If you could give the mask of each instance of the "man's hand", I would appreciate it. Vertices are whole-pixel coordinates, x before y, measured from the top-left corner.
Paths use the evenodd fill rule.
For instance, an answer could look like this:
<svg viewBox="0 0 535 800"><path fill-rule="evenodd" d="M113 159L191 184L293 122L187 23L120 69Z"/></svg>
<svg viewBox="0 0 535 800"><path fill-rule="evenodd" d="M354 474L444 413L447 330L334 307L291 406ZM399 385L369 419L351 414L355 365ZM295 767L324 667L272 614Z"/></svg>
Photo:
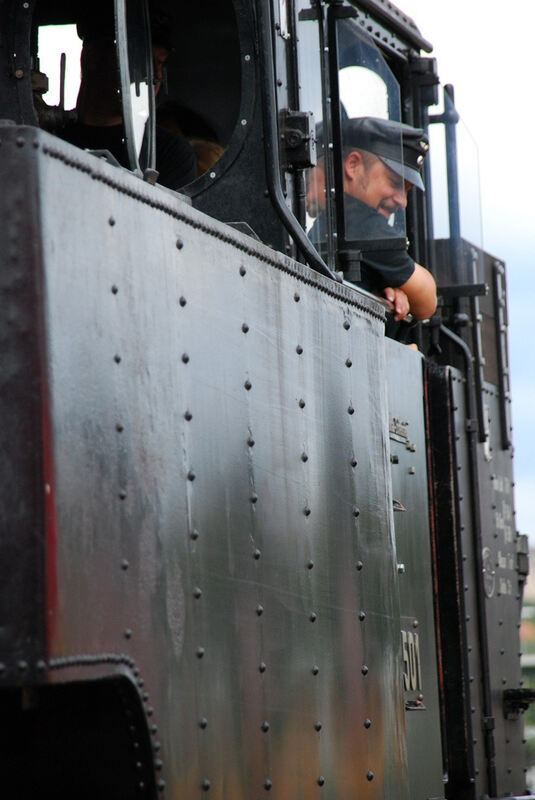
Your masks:
<svg viewBox="0 0 535 800"><path fill-rule="evenodd" d="M394 314L394 320L399 321L406 317L410 310L410 304L406 293L402 289L398 288L386 287L383 291L383 296L388 300L391 305L391 310Z"/></svg>

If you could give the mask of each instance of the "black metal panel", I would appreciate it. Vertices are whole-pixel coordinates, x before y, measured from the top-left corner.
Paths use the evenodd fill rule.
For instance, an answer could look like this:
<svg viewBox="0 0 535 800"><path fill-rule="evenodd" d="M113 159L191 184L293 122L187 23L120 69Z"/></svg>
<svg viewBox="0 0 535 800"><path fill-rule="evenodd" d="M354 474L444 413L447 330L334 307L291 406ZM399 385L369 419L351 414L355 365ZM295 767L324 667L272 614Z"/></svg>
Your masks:
<svg viewBox="0 0 535 800"><path fill-rule="evenodd" d="M390 443L392 470L392 487L397 560L400 565L400 605L409 779L409 794L411 798L444 797L440 710L437 666L437 646L435 633L432 560L429 523L427 457L425 434L422 357L411 349L387 339Z"/></svg>
<svg viewBox="0 0 535 800"><path fill-rule="evenodd" d="M522 745L523 725L521 712L504 714L503 694L506 689L517 689L522 685L519 632L524 575L519 568L518 559L520 539L515 527L513 493L512 448L503 449L501 439L500 396L495 386L484 384L483 402L488 423L489 442L478 447L478 463L480 479L480 502L483 537L482 543L485 574L485 600L488 631L488 656L493 705L498 795L521 794L525 787L525 753Z"/></svg>
<svg viewBox="0 0 535 800"><path fill-rule="evenodd" d="M471 460L469 439L476 434L470 427L466 406L466 382L456 370L434 367L429 372L430 415L432 436L438 564L442 654L445 685L445 713L448 736L448 797L469 798L489 793L493 796L521 794L525 789L521 715L504 713L504 690L521 686L518 628L520 616L521 586L524 575L518 564L519 539L513 524L511 451L501 449L501 432L498 395L493 386L486 384L483 398L490 439L477 445L475 465ZM489 775L495 780L496 792L488 793Z"/></svg>
<svg viewBox="0 0 535 800"><path fill-rule="evenodd" d="M321 785L324 797L407 798L398 591L391 523L382 311L374 301L325 279L189 208L184 203L42 133L38 151L45 287L44 302L54 448L57 551L48 589L57 602L49 610L49 679L55 683L120 673L137 682L151 736L161 742L161 772L170 796L211 788L221 798L251 798L271 787L284 797L315 795Z"/></svg>
<svg viewBox="0 0 535 800"><path fill-rule="evenodd" d="M473 725L470 701L470 672L467 659L466 622L466 605L464 575L457 492L458 478L457 462L454 450L453 404L449 368L430 366L427 372L428 409L430 430L429 444L432 469L432 486L436 563L438 582L439 624L439 643L443 681L444 706L443 711L446 728L446 752L448 781L447 796L459 800L472 800L475 796L475 774L472 731Z"/></svg>
<svg viewBox="0 0 535 800"><path fill-rule="evenodd" d="M36 679L36 663L44 654L44 586L45 522L47 509L49 534L53 534L53 518L49 501L50 477L47 459L47 396L46 377L43 372L43 350L41 262L35 159L30 128L24 139L13 126L0 126L0 181L4 188L0 199L2 218L0 256L0 346L1 358L0 381L0 591L0 678L14 683Z"/></svg>

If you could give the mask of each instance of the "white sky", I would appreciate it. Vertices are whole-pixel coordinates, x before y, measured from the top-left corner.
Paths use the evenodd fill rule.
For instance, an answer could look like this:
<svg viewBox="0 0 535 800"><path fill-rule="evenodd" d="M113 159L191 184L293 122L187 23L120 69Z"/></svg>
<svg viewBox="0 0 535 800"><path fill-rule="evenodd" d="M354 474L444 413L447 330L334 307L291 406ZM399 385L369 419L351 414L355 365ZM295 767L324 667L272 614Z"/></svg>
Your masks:
<svg viewBox="0 0 535 800"><path fill-rule="evenodd" d="M532 509L535 502L535 420L532 408L535 404L535 330L532 322L535 293L533 278L535 271L535 153L531 152L535 128L535 103L533 99L533 82L535 78L533 28L535 20L535 4L530 0L509 0L505 7L496 0L395 0L396 4L415 21L422 35L433 44L441 83L453 83L455 90L456 106L479 146L484 249L506 262L509 297L509 342L512 379L517 525L519 531L530 535L531 546L535 545L535 515Z"/></svg>

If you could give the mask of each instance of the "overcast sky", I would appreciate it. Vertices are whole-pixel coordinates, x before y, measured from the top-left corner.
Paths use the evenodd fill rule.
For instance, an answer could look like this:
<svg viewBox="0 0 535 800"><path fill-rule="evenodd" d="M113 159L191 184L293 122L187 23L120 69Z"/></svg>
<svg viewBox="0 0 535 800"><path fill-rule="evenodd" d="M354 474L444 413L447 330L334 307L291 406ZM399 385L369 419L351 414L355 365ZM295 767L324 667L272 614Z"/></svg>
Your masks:
<svg viewBox="0 0 535 800"><path fill-rule="evenodd" d="M484 249L507 263L509 322L509 341L512 381L517 521L519 531L530 535L531 546L535 546L535 432L534 406L535 402L535 329L533 324L535 289L533 283L535 272L535 155L532 151L535 127L535 104L533 100L533 81L535 77L533 26L535 19L535 5L532 0L509 0L505 8L495 0L396 0L396 4L415 21L423 36L433 44L441 83L452 83L455 88L456 107L479 145Z"/></svg>

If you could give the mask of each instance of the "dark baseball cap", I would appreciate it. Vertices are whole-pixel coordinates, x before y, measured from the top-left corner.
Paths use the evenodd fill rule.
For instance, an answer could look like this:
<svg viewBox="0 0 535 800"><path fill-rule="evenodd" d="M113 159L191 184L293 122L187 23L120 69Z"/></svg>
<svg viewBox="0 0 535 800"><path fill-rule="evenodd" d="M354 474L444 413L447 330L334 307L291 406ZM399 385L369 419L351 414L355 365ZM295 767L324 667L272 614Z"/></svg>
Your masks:
<svg viewBox="0 0 535 800"><path fill-rule="evenodd" d="M342 140L344 149L348 147L353 147L373 153L393 171L418 188L424 191L424 186L421 175L421 168L429 147L428 139L423 130L392 120L382 119L374 117L345 118L342 123Z"/></svg>

